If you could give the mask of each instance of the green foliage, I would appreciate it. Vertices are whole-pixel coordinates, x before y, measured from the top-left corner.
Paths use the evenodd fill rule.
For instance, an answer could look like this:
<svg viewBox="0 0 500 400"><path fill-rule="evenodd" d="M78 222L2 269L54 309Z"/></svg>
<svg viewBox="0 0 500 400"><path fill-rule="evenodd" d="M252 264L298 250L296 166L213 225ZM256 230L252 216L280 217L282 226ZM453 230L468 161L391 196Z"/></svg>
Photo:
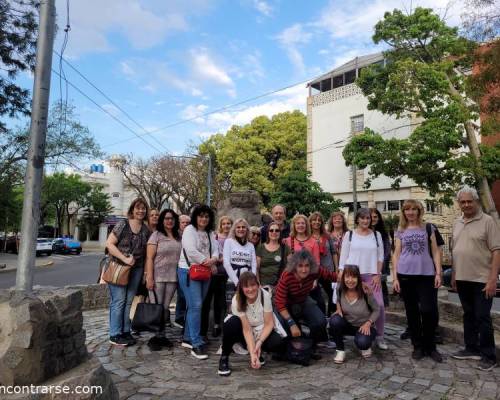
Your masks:
<svg viewBox="0 0 500 400"><path fill-rule="evenodd" d="M278 203L285 206L287 210L287 217L290 218L297 213L308 215L315 211L320 211L326 219L334 211L340 209L342 202L333 198L331 195L323 191L320 185L310 179L310 173L304 169L300 168L294 169L278 179L276 185L276 189L272 196L271 201L274 205Z"/></svg>
<svg viewBox="0 0 500 400"><path fill-rule="evenodd" d="M290 172L293 164L298 163L299 168L305 169L306 157L306 130L307 126L306 117L299 111L276 114L271 118L264 116L257 117L249 124L242 126L232 126L225 135L215 135L199 146L200 153L205 154L210 151L214 156L217 182L225 184L225 187L235 191L254 190L261 194L264 204L268 205L271 194L275 191L276 181Z"/></svg>
<svg viewBox="0 0 500 400"><path fill-rule="evenodd" d="M103 186L99 184L92 185L90 190L84 197L82 207L84 210L83 216L79 222L80 226L84 228L85 233L88 233L89 237L98 235L99 225L104 222L105 219L113 210L110 200L110 196L103 191ZM85 236L83 240L88 239Z"/></svg>
<svg viewBox="0 0 500 400"><path fill-rule="evenodd" d="M367 128L362 135L356 135L346 147L343 153L347 165L355 165L361 168L369 167L369 176L366 186L376 177L384 175L394 179L393 187L398 188L403 177L408 177L445 203L450 204L457 186L464 182L474 184L487 173L490 179L499 176L498 165L491 156L492 151L488 150L488 158L475 159L469 152L464 152L462 148L468 144L463 126L478 118L478 108L470 102L465 93L465 78L458 70L472 65L471 55L475 44L459 36L456 28L449 27L429 9L416 8L413 14L407 16L398 10L386 13L383 20L375 25L374 43L384 42L390 46L390 50L385 52L386 66L375 65L364 69L356 82L370 101L368 107L401 118L411 116L416 126L407 139L385 138Z"/></svg>

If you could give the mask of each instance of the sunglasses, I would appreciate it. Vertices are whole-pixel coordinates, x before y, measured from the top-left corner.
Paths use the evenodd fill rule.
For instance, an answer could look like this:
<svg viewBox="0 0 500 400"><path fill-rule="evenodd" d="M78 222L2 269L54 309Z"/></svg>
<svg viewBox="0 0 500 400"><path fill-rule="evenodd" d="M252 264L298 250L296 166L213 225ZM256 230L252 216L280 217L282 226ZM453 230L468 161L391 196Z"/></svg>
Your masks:
<svg viewBox="0 0 500 400"><path fill-rule="evenodd" d="M255 236L260 236L260 233L254 232L252 232L252 235Z"/></svg>

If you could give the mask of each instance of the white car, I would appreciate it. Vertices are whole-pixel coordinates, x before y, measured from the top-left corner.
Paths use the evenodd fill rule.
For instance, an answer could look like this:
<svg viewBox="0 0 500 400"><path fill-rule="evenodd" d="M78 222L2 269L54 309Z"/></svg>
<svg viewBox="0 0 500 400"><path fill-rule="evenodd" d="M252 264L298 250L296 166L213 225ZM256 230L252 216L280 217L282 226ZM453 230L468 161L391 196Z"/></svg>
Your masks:
<svg viewBox="0 0 500 400"><path fill-rule="evenodd" d="M50 239L38 238L37 241L36 251L36 255L38 256L42 254L45 254L49 256L52 254L52 242Z"/></svg>

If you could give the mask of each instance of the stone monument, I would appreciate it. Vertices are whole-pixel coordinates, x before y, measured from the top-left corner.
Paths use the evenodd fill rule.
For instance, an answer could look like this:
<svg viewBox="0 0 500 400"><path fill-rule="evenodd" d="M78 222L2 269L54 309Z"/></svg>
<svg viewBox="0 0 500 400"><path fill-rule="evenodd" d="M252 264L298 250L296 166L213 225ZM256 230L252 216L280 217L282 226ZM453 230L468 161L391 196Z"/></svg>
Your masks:
<svg viewBox="0 0 500 400"><path fill-rule="evenodd" d="M259 210L260 197L258 193L254 191L248 191L246 192L238 192L230 193L226 198L218 204L217 210L217 219L225 215L232 217L233 221L239 218L245 218L251 226L253 225L262 226L260 208Z"/></svg>

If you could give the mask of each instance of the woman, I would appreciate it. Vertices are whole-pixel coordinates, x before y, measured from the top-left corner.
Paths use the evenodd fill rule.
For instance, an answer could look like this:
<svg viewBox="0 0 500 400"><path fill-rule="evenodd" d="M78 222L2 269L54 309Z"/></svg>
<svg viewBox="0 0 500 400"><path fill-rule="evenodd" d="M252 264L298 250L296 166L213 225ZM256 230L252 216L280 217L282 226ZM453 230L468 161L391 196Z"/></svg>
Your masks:
<svg viewBox="0 0 500 400"><path fill-rule="evenodd" d="M442 362L442 357L436 348L434 336L438 321L437 290L441 285L441 262L440 251L436 241L435 229L430 223L426 227L422 222L424 211L420 202L413 200L408 200L403 203L400 218L400 224L398 230L395 234L395 248L393 258L393 287L396 292L401 292L405 306L412 343L414 348L412 358L418 360L427 355L437 362Z"/></svg>
<svg viewBox="0 0 500 400"><path fill-rule="evenodd" d="M214 213L211 208L206 205L199 205L194 208L191 217L191 224L184 229L182 236L182 253L179 261L178 278L180 286L186 299L187 307L183 341L181 346L186 348L191 349L191 355L198 359L207 359L208 355L205 347L205 343L200 334L202 305L210 284L210 280L193 280L189 278L189 270L192 264L202 264L212 268L212 273L216 273L216 264L218 261L218 245L215 237L214 228Z"/></svg>
<svg viewBox="0 0 500 400"><path fill-rule="evenodd" d="M271 222L267 227L266 237L268 242L262 243L256 248L257 266L257 275L260 283L264 286L268 286L272 289L276 285L283 270L286 264L286 261L289 255L289 248L279 240L280 236L280 228L277 223Z"/></svg>
<svg viewBox="0 0 500 400"><path fill-rule="evenodd" d="M320 265L331 271L335 270L334 260L335 250L333 241L325 230L324 218L320 212L313 212L309 217L309 221L311 228L312 236L316 241L318 245L320 253ZM327 295L328 299L328 304L327 315L328 317L336 310L332 300L333 294L332 283L320 280L319 283Z"/></svg>
<svg viewBox="0 0 500 400"><path fill-rule="evenodd" d="M144 199L138 198L131 203L127 213L127 219L119 222L113 229L107 240L106 245L109 254L116 260L124 264L132 267L130 272L128 284L125 286L119 286L112 284L108 284L110 295L110 312L109 316L110 326L110 343L123 346L133 345L137 342L132 336L130 332L131 328L131 322L129 317L132 300L136 293L143 276L146 247L150 232L144 222L148 209L148 205Z"/></svg>
<svg viewBox="0 0 500 400"><path fill-rule="evenodd" d="M151 208L149 211L148 215L147 224L150 231L153 232L157 230L160 212L155 208Z"/></svg>
<svg viewBox="0 0 500 400"><path fill-rule="evenodd" d="M250 366L254 369L258 369L266 362L261 354L262 350L282 354L284 350L284 342L280 334L276 332L275 328L271 298L270 294L261 288L255 274L247 271L241 274L236 293L232 300L231 310L233 315L224 323L223 331L222 354L219 363L218 375L227 376L231 374L229 363L229 356L235 343L245 343L250 357Z"/></svg>
<svg viewBox="0 0 500 400"><path fill-rule="evenodd" d="M250 241L250 228L248 223L245 219L241 218L235 221L224 244L223 259L224 268L231 282L236 286L238 285L240 275L246 271L250 271L256 274L257 265L254 245Z"/></svg>
<svg viewBox="0 0 500 400"><path fill-rule="evenodd" d="M335 255L334 262L336 267L338 267L339 263L340 254L342 245L342 240L345 234L348 230L346 219L344 213L340 211L336 211L331 214L328 224L328 228L329 232L334 244L335 248Z"/></svg>
<svg viewBox="0 0 500 400"><path fill-rule="evenodd" d="M261 239L261 228L260 228L257 226L251 226L250 229L250 239L249 237L250 242L254 245L255 249L260 243Z"/></svg>
<svg viewBox="0 0 500 400"><path fill-rule="evenodd" d="M163 305L166 326L170 326L171 321L170 316L169 306L177 287L177 267L181 251L181 246L179 230L179 217L172 209L166 209L161 212L158 221L157 230L152 233L148 241L145 272L146 278L146 286L149 291L149 300L154 300L155 293L159 304ZM163 338L159 343L163 346L169 346L173 345L165 338L165 331L163 328L156 337Z"/></svg>
<svg viewBox="0 0 500 400"><path fill-rule="evenodd" d="M380 212L377 208L370 208L372 223L371 229L376 232L380 233L382 239L384 252L384 259L382 269L382 290L384 302L384 306L387 307L389 304L389 295L387 285L387 277L390 273L390 269L389 265L391 257L391 243L389 235L386 230L385 226L384 221Z"/></svg>
<svg viewBox="0 0 500 400"><path fill-rule="evenodd" d="M219 220L217 233L216 236L218 244L219 259L216 265L217 269L217 273L212 276L209 288L202 307L201 336L206 337L208 332L210 308L213 300L213 313L214 323L212 333L213 337L218 337L221 333L221 325L225 315L226 305L226 284L228 276L225 271L222 258L224 245L225 241L228 236L233 223L232 219L227 216L222 216Z"/></svg>
<svg viewBox="0 0 500 400"><path fill-rule="evenodd" d="M298 324L302 319L309 328L311 337L315 343L327 340L325 315L320 309L317 303L310 296L315 281L321 278L331 282L335 282L337 278L337 274L322 267L319 267L311 253L304 248L290 256L286 267L279 280L274 297L275 306L280 315L283 325L289 334L293 337L297 337L302 335L302 331ZM314 359L319 359L318 355L314 355Z"/></svg>
<svg viewBox="0 0 500 400"><path fill-rule="evenodd" d="M329 320L330 333L337 346L337 350L334 360L335 363L340 364L345 361L345 353L344 340L343 336L348 335L354 336L354 342L364 358L369 358L372 354L371 347L377 333L373 325L378 318L380 312L378 304L372 294L368 295L364 293L360 272L357 266L349 265L345 265L338 287L338 294L337 311Z"/></svg>
<svg viewBox="0 0 500 400"><path fill-rule="evenodd" d="M388 348L384 340L384 333L385 315L383 297L381 287L381 275L384 253L382 239L380 233L371 231L371 212L366 208L361 208L357 213L355 217L355 223L357 227L354 231L348 231L343 237L339 265L340 274L346 265L357 265L360 271L362 280L371 290L380 308L380 314L376 322L377 337L376 342L378 347L384 351Z"/></svg>

